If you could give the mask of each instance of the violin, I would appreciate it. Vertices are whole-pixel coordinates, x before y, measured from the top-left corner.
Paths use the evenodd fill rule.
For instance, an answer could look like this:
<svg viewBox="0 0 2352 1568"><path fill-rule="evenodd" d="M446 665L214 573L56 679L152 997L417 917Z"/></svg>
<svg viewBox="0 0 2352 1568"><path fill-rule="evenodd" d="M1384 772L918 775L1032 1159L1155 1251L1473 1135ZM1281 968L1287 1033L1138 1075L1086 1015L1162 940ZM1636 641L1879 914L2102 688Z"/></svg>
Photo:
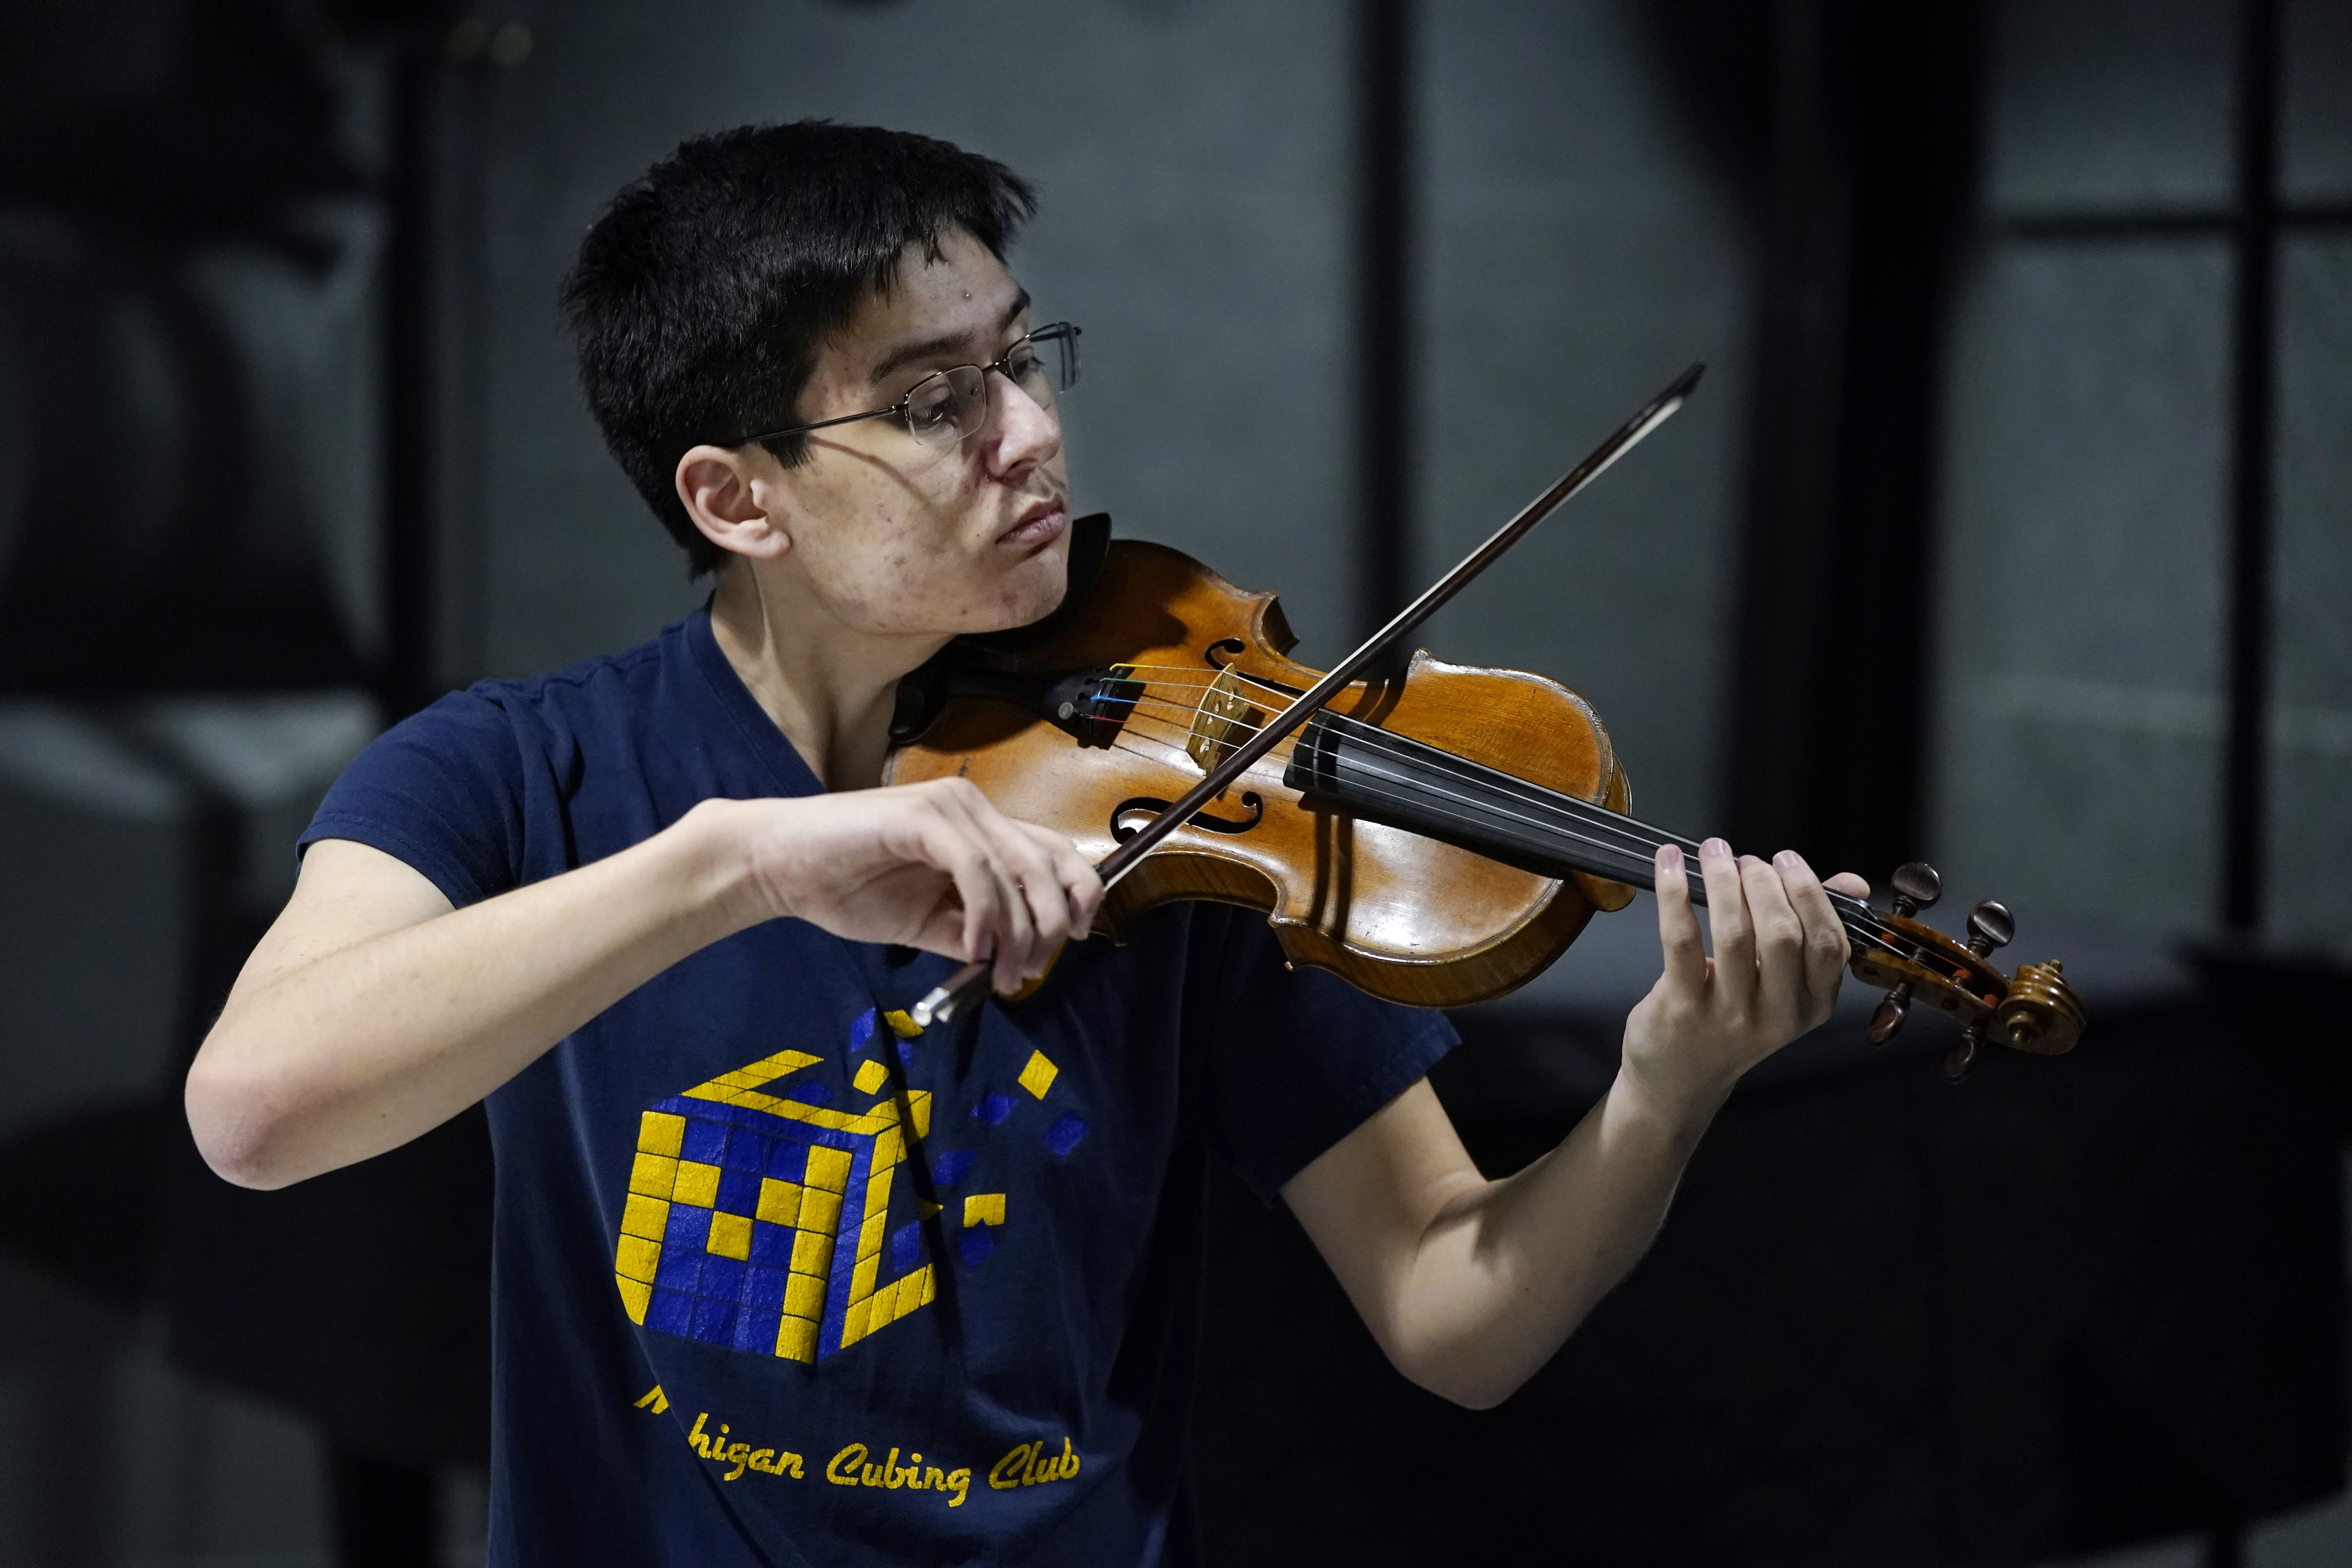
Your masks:
<svg viewBox="0 0 2352 1568"><path fill-rule="evenodd" d="M1339 668L1321 673L1287 658L1296 641L1274 593L1242 590L1178 550L1110 536L1107 516L1074 523L1070 592L1052 616L1012 632L960 639L901 685L885 784L966 777L1007 815L1062 831L1096 861L1108 885L1094 930L1119 941L1146 912L1171 900L1209 899L1265 914L1288 962L1327 969L1372 995L1416 1006L1458 1007L1505 994L1550 965L1600 912L1624 909L1665 842L1683 847L1694 901L1706 901L1696 842L1634 819L1628 778L1592 706L1568 687L1538 673L1448 664L1422 650L1382 669L1378 657L1540 518L1672 412L1696 378L1696 368ZM1955 1080L1969 1072L1988 1033L2019 1051L2055 1055L2072 1049L2087 1020L2054 959L2003 974L1990 960L2015 928L2000 903L1977 905L1965 945L1916 918L1941 891L1936 871L1915 862L1894 874L1892 909L1828 894L1849 937L1855 978L1887 992L1868 1029L1874 1044L1891 1038L1916 1003L1955 1018L1963 1031L1945 1067ZM986 966L974 963L922 1001L917 1022L948 1018L985 987Z"/></svg>

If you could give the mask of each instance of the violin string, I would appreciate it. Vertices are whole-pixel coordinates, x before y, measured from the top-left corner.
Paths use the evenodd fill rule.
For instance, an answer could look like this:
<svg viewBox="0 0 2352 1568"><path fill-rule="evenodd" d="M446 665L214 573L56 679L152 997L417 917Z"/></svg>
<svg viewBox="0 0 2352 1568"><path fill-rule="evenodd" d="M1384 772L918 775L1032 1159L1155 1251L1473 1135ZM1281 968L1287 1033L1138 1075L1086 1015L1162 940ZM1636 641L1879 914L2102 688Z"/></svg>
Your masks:
<svg viewBox="0 0 2352 1568"><path fill-rule="evenodd" d="M1415 805L1426 811L1475 826L1479 819L1431 805L1425 795L1380 787L1363 781L1357 782L1366 794L1405 804ZM1860 945L1896 954L1902 952L1877 930L1853 921L1847 910L1840 908L1841 922ZM1568 831L1563 836L1591 844L1608 853L1625 853L1620 849ZM1848 901L1843 895L1830 894L1832 904L1843 905ZM1687 874L1695 879L1699 876L1696 871ZM1175 750L1171 742L1160 742Z"/></svg>
<svg viewBox="0 0 2352 1568"><path fill-rule="evenodd" d="M1647 855L1573 830L1500 808L1489 808L1491 815L1486 817L1432 805L1429 796L1433 792L1454 800L1464 799L1444 791L1411 791L1380 787L1378 784L1358 779L1357 785L1370 794L1397 803L1416 805L1445 818L1472 826L1498 817L1549 830L1602 852L1624 858L1631 866L1647 860ZM1874 918L1858 922L1853 909L1868 910L1845 895L1832 893L1828 895L1848 931L1871 945L1890 952L1896 950ZM1137 739L1158 745L1170 752L1191 758L1178 742L1140 735ZM1175 724L1153 715L1149 721ZM1161 703L1187 710L1163 698ZM1694 871L1685 874L1696 879L1699 874Z"/></svg>
<svg viewBox="0 0 2352 1568"><path fill-rule="evenodd" d="M1615 843L1572 830L1560 824L1489 805L1484 806L1490 816L1559 835L1632 863L1650 864L1659 843L1673 842L1694 857L1699 847L1691 841L1643 824L1618 813L1562 795L1555 801L1529 799L1524 803L1612 836ZM1488 784L1464 769L1447 763L1460 762L1441 750L1418 742L1412 752L1398 742L1405 741L1373 725L1324 710L1327 719L1357 732L1366 750L1421 762L1466 783ZM1824 889L1846 929L1868 937L1874 945L1895 952L1895 935L1866 903L1851 896ZM1423 788L1418 792L1390 790L1378 792L1399 803L1418 803L1458 822L1475 825L1480 818L1471 814L1433 809L1423 796L1433 793L1465 804L1480 804L1447 791ZM1197 719L1198 708L1168 697L1129 700L1132 708L1147 700ZM1254 733L1258 728L1236 720L1228 720L1230 728ZM1260 686L1264 685L1236 672L1236 679ZM1637 827L1657 836L1654 842L1645 838ZM1206 686L1212 681L1164 682ZM1166 668L1178 667L1128 666L1131 668ZM1163 742L1171 752L1184 749L1171 742ZM1531 788L1539 788L1518 779L1511 781ZM1157 720L1174 728L1174 720Z"/></svg>
<svg viewBox="0 0 2352 1568"><path fill-rule="evenodd" d="M1626 816L1562 795L1559 803L1530 802L1553 811L1569 813L1601 831L1613 833L1643 847L1644 857L1654 853L1656 843L1675 842L1688 854L1696 855L1699 847L1693 841L1637 822ZM1175 686L1214 686L1225 674L1286 700L1290 693L1231 668L1205 677L1191 666L1130 665L1127 668L1168 670L1186 679L1156 683ZM1367 722L1325 709L1322 713L1332 722L1359 733L1367 747L1399 756L1412 756L1393 742L1404 740ZM1832 891L1829 896L1848 925L1865 922L1874 934L1885 940L1894 934L1864 901ZM1156 700L1197 715L1198 707L1163 697ZM1459 762L1439 749L1428 746L1424 763L1433 757ZM1237 720L1227 720L1233 728L1255 734L1256 727ZM1655 837L1655 842L1648 842L1623 825L1643 828ZM1452 769L1457 777L1480 782L1462 769Z"/></svg>
<svg viewBox="0 0 2352 1568"><path fill-rule="evenodd" d="M1622 842L1603 845L1583 834L1570 834L1580 841L1647 863L1661 842L1675 842L1689 855L1696 856L1697 844L1571 796L1560 795L1558 801L1528 799L1525 804L1577 820ZM1423 742L1412 742L1413 752L1398 743L1405 740L1365 722L1326 710L1328 721L1355 731L1368 750L1418 761L1469 783L1489 782L1447 763L1460 761ZM1890 934L1864 902L1832 891L1829 895L1848 924L1864 923L1876 937ZM1559 826L1489 805L1486 809L1528 826L1560 831ZM1151 701L1191 716L1197 710L1171 698L1150 698ZM1254 732L1254 726L1233 720L1233 728ZM1654 839L1634 829L1646 829ZM1525 780L1512 780L1531 789Z"/></svg>
<svg viewBox="0 0 2352 1568"><path fill-rule="evenodd" d="M1629 826L1647 827L1634 820L1565 795L1562 804L1577 808L1572 814L1549 802L1528 802L1612 835L1618 842L1608 842L1568 828L1486 803L1487 821L1497 817L1558 834L1646 868L1652 862L1656 845L1629 830ZM1901 951L1890 928L1884 925L1866 903L1844 894L1824 889L1843 925L1855 934L1866 937L1870 944L1890 952ZM1381 741L1394 742L1402 739L1341 715L1333 714L1328 717L1380 740L1367 742L1364 749L1428 762L1430 757L1445 758L1450 754L1429 747L1426 754L1409 752L1395 744L1381 745ZM1451 820L1475 825L1481 818L1463 812L1449 812L1431 806L1426 797L1433 794L1475 805L1454 793L1423 785L1417 791L1381 790L1373 792L1393 801L1421 805L1426 809L1437 809ZM1698 847L1688 840L1660 833L1659 842L1675 842L1693 856ZM1156 698L1152 701L1188 715L1195 710L1171 699ZM1471 782L1484 782L1460 769L1445 769L1441 763L1438 769ZM1689 876L1703 890L1704 878L1694 870ZM1369 787L1362 779L1357 781L1359 787ZM1235 728L1249 729L1248 725L1235 724ZM1172 752L1180 748L1165 742Z"/></svg>

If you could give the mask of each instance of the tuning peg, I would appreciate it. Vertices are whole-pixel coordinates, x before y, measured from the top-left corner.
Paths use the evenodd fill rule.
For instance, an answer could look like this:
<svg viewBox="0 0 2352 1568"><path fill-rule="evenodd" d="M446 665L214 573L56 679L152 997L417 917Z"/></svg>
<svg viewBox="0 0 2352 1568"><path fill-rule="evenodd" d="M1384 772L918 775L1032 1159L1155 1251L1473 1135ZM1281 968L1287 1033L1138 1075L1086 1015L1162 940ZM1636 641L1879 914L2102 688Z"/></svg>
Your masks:
<svg viewBox="0 0 2352 1568"><path fill-rule="evenodd" d="M1881 1000L1867 1026L1866 1037L1873 1046L1882 1045L1898 1032L1906 1019L1912 994L1912 983L1906 981L1899 984Z"/></svg>
<svg viewBox="0 0 2352 1568"><path fill-rule="evenodd" d="M2003 905L1996 901L1986 900L1978 904L1971 910L1967 922L1971 935L1967 946L1979 958L1987 957L1994 951L2007 945L2013 940L2015 929L2013 915Z"/></svg>
<svg viewBox="0 0 2352 1568"><path fill-rule="evenodd" d="M1983 1036L1981 1026L1967 1029L1946 1058L1943 1068L1948 1082L1958 1083L1967 1077L1975 1064Z"/></svg>
<svg viewBox="0 0 2352 1568"><path fill-rule="evenodd" d="M1935 904L1941 896L1941 875L1925 862L1909 862L1896 868L1889 879L1895 893L1893 907L1895 914L1907 918Z"/></svg>

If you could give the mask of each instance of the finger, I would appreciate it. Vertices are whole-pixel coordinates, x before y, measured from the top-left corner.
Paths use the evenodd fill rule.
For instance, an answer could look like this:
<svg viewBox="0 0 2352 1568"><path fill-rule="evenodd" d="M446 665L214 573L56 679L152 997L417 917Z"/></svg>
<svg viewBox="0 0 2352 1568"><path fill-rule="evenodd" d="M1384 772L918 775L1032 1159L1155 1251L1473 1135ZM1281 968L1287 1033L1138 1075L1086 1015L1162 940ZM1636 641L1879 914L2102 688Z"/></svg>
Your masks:
<svg viewBox="0 0 2352 1568"><path fill-rule="evenodd" d="M1847 933L1824 888L1803 858L1792 850L1785 850L1776 857L1775 865L1790 903L1804 929L1804 975L1809 1002L1813 1010L1823 1010L1833 1001L1851 952Z"/></svg>
<svg viewBox="0 0 2352 1568"><path fill-rule="evenodd" d="M1028 900L1018 873L1007 864L996 827L1002 817L973 785L953 779L942 794L941 807L974 846L995 890L992 929L995 989L1009 995L1031 976L1036 959L1036 935Z"/></svg>
<svg viewBox="0 0 2352 1568"><path fill-rule="evenodd" d="M1004 881L1008 920L1004 945L1000 949L996 979L999 991L1008 995L1041 974L1067 935L1067 905L1053 861L1027 826L1007 817L976 788L968 786L957 792L958 805L989 847L992 863Z"/></svg>
<svg viewBox="0 0 2352 1568"><path fill-rule="evenodd" d="M1714 977L1722 998L1742 1011L1754 1005L1757 984L1755 939L1739 867L1726 841L1713 837L1701 845L1700 866L1706 890L1715 960Z"/></svg>
<svg viewBox="0 0 2352 1568"><path fill-rule="evenodd" d="M1749 855L1738 861L1758 952L1758 993L1759 1011L1777 1031L1792 1035L1807 1017L1809 1003L1805 964L1805 931L1801 918L1792 906L1777 868Z"/></svg>
<svg viewBox="0 0 2352 1568"><path fill-rule="evenodd" d="M1028 899L1040 945L1035 973L1041 974L1072 934L1072 910L1060 868L1051 849L1025 825L1008 823L1018 841L1023 888Z"/></svg>
<svg viewBox="0 0 2352 1568"><path fill-rule="evenodd" d="M1019 967L1019 978L1024 981L1040 975L1068 935L1069 908L1052 858L1027 826L1012 821L984 801L976 815L1014 881L1014 895L1023 906L1031 934L1031 944Z"/></svg>
<svg viewBox="0 0 2352 1568"><path fill-rule="evenodd" d="M958 927L960 955L966 963L992 959L996 953L1003 891L981 848L952 812L936 801L919 816L916 846L922 858L949 876L962 908Z"/></svg>
<svg viewBox="0 0 2352 1568"><path fill-rule="evenodd" d="M1823 885L1830 890L1859 899L1866 899L1870 893L1870 883L1852 872L1840 872L1827 879Z"/></svg>
<svg viewBox="0 0 2352 1568"><path fill-rule="evenodd" d="M916 934L907 940L907 945L963 963L972 958L965 929L967 913L951 876L941 876L942 891L922 918Z"/></svg>
<svg viewBox="0 0 2352 1568"><path fill-rule="evenodd" d="M1015 823L1034 837L1051 860L1054 879L1066 902L1069 940L1086 940L1105 891L1101 877L1075 843L1065 835L1034 824Z"/></svg>
<svg viewBox="0 0 2352 1568"><path fill-rule="evenodd" d="M1661 846L1653 859L1664 981L1694 1002L1703 994L1706 979L1706 953L1701 931L1692 906L1685 855L1679 846L1670 843Z"/></svg>

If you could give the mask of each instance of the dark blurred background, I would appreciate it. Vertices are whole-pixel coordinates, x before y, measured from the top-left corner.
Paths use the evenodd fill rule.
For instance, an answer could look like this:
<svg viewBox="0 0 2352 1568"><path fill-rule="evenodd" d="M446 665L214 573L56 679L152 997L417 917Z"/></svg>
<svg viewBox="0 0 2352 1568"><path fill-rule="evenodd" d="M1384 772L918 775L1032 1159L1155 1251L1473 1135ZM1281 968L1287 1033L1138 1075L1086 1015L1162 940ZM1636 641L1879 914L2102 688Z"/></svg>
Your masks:
<svg viewBox="0 0 2352 1568"><path fill-rule="evenodd" d="M1066 405L1078 501L1283 597L1309 660L1335 656L1695 357L1712 368L1690 409L1426 629L1443 657L1544 670L1583 690L1608 721L1647 819L1864 872L1926 856L1947 875L1946 929L1985 896L2018 912L2017 958L2063 957L2095 1021L2075 1057L1999 1059L1948 1087L1930 1022L1875 1054L1857 1042L1858 1005L1754 1075L1703 1148L1656 1250L1543 1375L1497 1413L1454 1412L1389 1373L1289 1219L1222 1188L1196 1490L1214 1563L1418 1563L1469 1549L1547 1563L2347 1564L2344 1170L2352 1093L2352 0L1298 0L527 3L487 13L398 0L17 0L0 19L0 1564L457 1564L481 1559L488 1167L478 1115L384 1160L278 1194L236 1194L201 1173L177 1114L177 1079L239 962L293 881L292 837L334 773L382 726L453 685L538 670L642 638L698 597L580 410L551 303L557 278L599 204L688 133L822 114L945 135L1034 179L1045 208L1013 259L1044 312L1087 327L1088 380ZM1470 1013L1439 1088L1490 1170L1556 1141L1608 1081L1618 1026L1657 961L1645 900L1517 996Z"/></svg>

